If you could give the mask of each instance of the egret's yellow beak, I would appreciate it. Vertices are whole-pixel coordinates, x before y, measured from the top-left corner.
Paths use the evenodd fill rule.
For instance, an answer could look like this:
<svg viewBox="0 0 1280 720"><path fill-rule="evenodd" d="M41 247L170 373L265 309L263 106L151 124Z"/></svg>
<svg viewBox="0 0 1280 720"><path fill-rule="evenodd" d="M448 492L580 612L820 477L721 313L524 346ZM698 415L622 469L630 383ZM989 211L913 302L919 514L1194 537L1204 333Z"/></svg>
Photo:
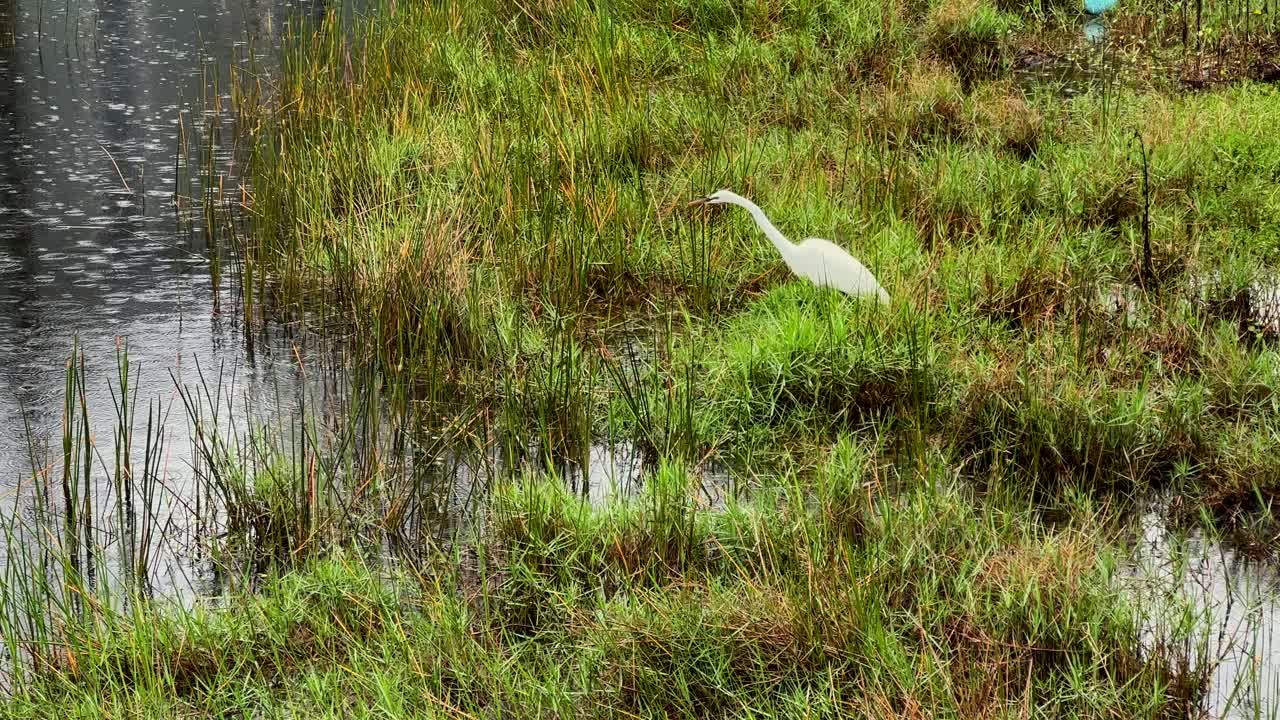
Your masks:
<svg viewBox="0 0 1280 720"><path fill-rule="evenodd" d="M705 197L690 201L686 206L694 206L705 205L710 201L710 197Z"/></svg>

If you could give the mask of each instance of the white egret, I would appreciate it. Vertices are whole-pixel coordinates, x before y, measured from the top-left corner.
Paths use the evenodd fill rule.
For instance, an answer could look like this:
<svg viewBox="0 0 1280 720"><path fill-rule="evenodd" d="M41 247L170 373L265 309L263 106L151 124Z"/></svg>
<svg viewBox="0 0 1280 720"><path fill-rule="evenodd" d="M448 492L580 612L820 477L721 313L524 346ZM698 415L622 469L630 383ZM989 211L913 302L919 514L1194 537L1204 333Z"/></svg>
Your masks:
<svg viewBox="0 0 1280 720"><path fill-rule="evenodd" d="M721 189L705 198L692 201L689 205L706 205L729 204L744 208L751 214L756 223L777 249L792 272L820 286L830 287L855 297L874 296L883 304L889 304L889 296L870 271L846 251L830 241L819 238L808 238L797 244L790 242L771 222L762 210L751 201L731 191Z"/></svg>

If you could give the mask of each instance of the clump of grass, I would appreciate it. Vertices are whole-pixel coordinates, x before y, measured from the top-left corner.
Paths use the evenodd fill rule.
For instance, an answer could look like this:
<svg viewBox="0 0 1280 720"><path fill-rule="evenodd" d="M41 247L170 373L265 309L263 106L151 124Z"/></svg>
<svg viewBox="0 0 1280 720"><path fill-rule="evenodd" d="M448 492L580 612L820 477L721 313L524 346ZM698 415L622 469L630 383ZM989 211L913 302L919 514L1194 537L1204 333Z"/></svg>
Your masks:
<svg viewBox="0 0 1280 720"><path fill-rule="evenodd" d="M610 411L611 432L627 434L652 457L691 458L695 455L700 434L698 427L699 418L695 411L696 396L694 378L696 348L684 348L682 352L672 347L673 337L669 331L664 337L655 337L655 352L647 363L640 362L635 344L628 346L625 356L617 356L605 349L604 365L613 382L616 409ZM682 375L682 382L672 382L670 376L676 373Z"/></svg>
<svg viewBox="0 0 1280 720"><path fill-rule="evenodd" d="M838 438L832 446L825 464L819 473L816 491L816 511L820 519L816 525L829 531L832 536L815 539L815 544L837 546L842 543L857 544L866 539L873 510L873 498L870 489L872 479L868 470L873 460L868 451L846 434Z"/></svg>
<svg viewBox="0 0 1280 720"><path fill-rule="evenodd" d="M1238 336L1238 326L1222 322L1206 330L1201 353L1214 360L1200 359L1207 404L1206 411L1225 420L1246 422L1264 420L1274 416L1280 409L1280 371L1273 353L1253 353L1255 338Z"/></svg>
<svg viewBox="0 0 1280 720"><path fill-rule="evenodd" d="M1125 222L1140 216L1142 211L1140 182L1136 176L1128 175L1115 178L1108 184L1097 188L1100 193L1088 202L1086 220L1090 224L1107 228L1117 228Z"/></svg>
<svg viewBox="0 0 1280 720"><path fill-rule="evenodd" d="M966 135L970 127L959 77L951 69L925 64L913 67L900 81L901 85L892 92L880 95L873 106L868 123L874 135L900 147L919 149L934 143L958 140Z"/></svg>
<svg viewBox="0 0 1280 720"><path fill-rule="evenodd" d="M974 89L974 101L979 117L975 124L989 137L990 143L1002 148L1024 163L1033 157L1045 139L1047 122L1041 110L1027 99L1023 93L1007 81L982 84Z"/></svg>
<svg viewBox="0 0 1280 720"><path fill-rule="evenodd" d="M906 312L883 309L796 283L773 292L724 328L719 346L707 356L706 401L727 424L721 431L739 434L780 431L800 435L820 430L851 429L891 415L908 416L921 407L934 387L941 383L920 323Z"/></svg>
<svg viewBox="0 0 1280 720"><path fill-rule="evenodd" d="M937 57L952 66L966 84L994 76L1005 66L1004 49L1009 34L1016 25L1016 19L1003 13L990 0L964 0L956 2L936 2L931 5L925 27L928 48Z"/></svg>
<svg viewBox="0 0 1280 720"><path fill-rule="evenodd" d="M979 301L978 312L996 321L1018 328L1033 325L1051 318L1056 314L1065 311L1071 295L1071 280L1065 276L1065 268L1054 268L1048 258L1033 258L1011 279L1007 273L998 280L990 273L983 277L985 296ZM1012 285L997 286L996 282L1012 279Z"/></svg>
<svg viewBox="0 0 1280 720"><path fill-rule="evenodd" d="M523 382L507 379L510 389L508 403L514 398L516 406L506 408L510 425L505 429L513 438L521 435L520 424L532 419L537 427L536 436L545 459L570 458L581 462L594 432L593 421L596 405L594 394L595 354L584 348L571 328L573 321L564 317L553 320L552 330L535 352L525 351L530 355Z"/></svg>
<svg viewBox="0 0 1280 720"><path fill-rule="evenodd" d="M223 606L185 609L138 605L122 612L104 608L100 621L63 627L63 661L29 676L4 701L6 712L30 718L89 717L109 706L124 714L141 713L153 716L204 713L220 715L307 708L314 711L351 709L378 703L380 684L395 683L411 696L439 693L446 697L468 681L445 672L410 684L415 653L455 649L474 653L466 628L466 611L460 603L442 595L424 603L403 575L386 577L349 558L341 557L306 565L306 571L279 577L265 583L257 594L234 596ZM400 653L402 662L387 664L374 675L357 676L334 672L335 667L373 667L381 653Z"/></svg>
<svg viewBox="0 0 1280 720"><path fill-rule="evenodd" d="M1179 504L1176 514L1181 521L1191 523L1204 521L1202 514L1208 515L1208 525L1221 531L1234 546L1255 557L1268 558L1273 556L1280 538L1280 464L1277 460L1277 447L1274 438L1260 438L1236 429L1223 431L1215 440L1213 457L1195 470L1200 479L1194 502Z"/></svg>
<svg viewBox="0 0 1280 720"><path fill-rule="evenodd" d="M1081 9L1073 0L1042 0L1034 5L1020 0L996 0L995 7L1004 12L1023 12L1027 14L1041 13L1047 16L1058 13L1079 13Z"/></svg>
<svg viewBox="0 0 1280 720"><path fill-rule="evenodd" d="M605 608L604 617L588 632L599 650L603 678L620 710L647 716L692 717L729 717L757 703L786 707L784 698L809 695L812 679L827 687L852 680L850 669L826 661L820 647L808 642L786 597L759 588L711 587L675 594L645 594L634 602L619 602ZM829 700L817 704L834 710Z"/></svg>
<svg viewBox="0 0 1280 720"><path fill-rule="evenodd" d="M882 512L868 514L865 529L857 539L819 528L836 516L790 513L791 521L814 532L756 531L761 554L770 545L769 558L800 557L796 565L773 566L765 579L739 579L729 564L727 578L704 586L647 589L607 604L604 617L588 626L588 638L602 646L603 674L629 712L685 715L696 710L725 716L795 697L825 697L843 710L871 710L880 702L916 704L922 707L986 707L1040 692L1066 679L1072 664L1089 656L1105 682L1148 682L1166 672L1130 653L1096 655L1098 640L1115 649L1114 640L1134 630L1106 592L1098 593L1096 556L1085 534L1023 539L976 562L961 547L984 547L998 536L1009 543L1018 524L997 516L978 516L941 496L928 492L889 502ZM1168 698L1141 712L1175 712L1193 697ZM950 680L936 685L911 669L922 661ZM1137 698L1123 690L1093 697L1128 705ZM924 633L940 644L909 642L903 631ZM1072 692L1053 700L1071 706ZM877 657L873 668L858 659ZM807 544L815 534L828 542ZM787 552L777 546L800 543Z"/></svg>
<svg viewBox="0 0 1280 720"><path fill-rule="evenodd" d="M1132 498L1169 475L1180 453L1186 450L1174 444L1174 438L1164 432L1150 389L1141 385L1130 388L1092 386L1072 373L1027 375L1005 372L972 386L953 427L961 451L973 455L982 469L998 469L1004 477L1023 479L1019 484L1043 499L1059 498L1063 488L1076 484L1102 490L1118 490Z"/></svg>
<svg viewBox="0 0 1280 720"><path fill-rule="evenodd" d="M673 576L695 576L713 560L710 551L715 536L705 516L697 516L691 476L680 466L665 463L649 476L636 500L615 499L601 513L570 493L558 478L532 478L500 488L494 495L491 539L505 569L497 578L496 599L503 606L499 614L510 627L532 631L549 625L548 615L562 617L554 608L575 603L583 594L603 593L606 597L625 588L663 582Z"/></svg>

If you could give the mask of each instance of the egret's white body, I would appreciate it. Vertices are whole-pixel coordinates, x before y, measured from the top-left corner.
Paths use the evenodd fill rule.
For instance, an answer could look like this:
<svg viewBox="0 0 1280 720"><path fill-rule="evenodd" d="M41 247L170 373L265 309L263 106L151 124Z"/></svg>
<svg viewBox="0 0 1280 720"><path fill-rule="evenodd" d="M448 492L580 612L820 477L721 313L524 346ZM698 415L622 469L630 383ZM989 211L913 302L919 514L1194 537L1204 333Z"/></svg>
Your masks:
<svg viewBox="0 0 1280 720"><path fill-rule="evenodd" d="M752 216L756 223L777 249L792 272L821 286L830 287L855 297L874 296L883 304L888 304L889 296L870 271L846 251L830 241L819 238L808 238L798 244L790 242L771 222L762 210L750 200L728 190L721 190L691 204L732 204L746 209Z"/></svg>

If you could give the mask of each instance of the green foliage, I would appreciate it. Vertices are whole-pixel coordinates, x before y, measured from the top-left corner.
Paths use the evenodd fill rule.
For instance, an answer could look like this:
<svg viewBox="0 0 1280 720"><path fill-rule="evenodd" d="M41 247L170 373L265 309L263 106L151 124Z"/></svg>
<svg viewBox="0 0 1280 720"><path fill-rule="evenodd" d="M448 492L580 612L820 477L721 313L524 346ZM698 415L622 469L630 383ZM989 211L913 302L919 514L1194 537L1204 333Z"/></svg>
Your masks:
<svg viewBox="0 0 1280 720"><path fill-rule="evenodd" d="M455 572L456 557L440 556L411 574L378 572L344 554L267 581L256 594L234 594L216 608L166 609L144 605L64 628L67 650L41 669L23 675L21 690L5 700L5 710L26 717L90 717L105 707L122 716L276 714L416 716L425 708L470 715L562 713L592 717L737 717L750 712L775 715L874 713L887 706L927 707L948 715L1028 703L1050 717L1089 711L1166 718L1196 700L1201 682L1165 658L1139 653L1139 631L1088 529L1044 532L1025 516L975 506L957 495L920 488L856 511L862 519L857 538L846 534L848 514L832 511L852 486L833 479L813 511L797 505L732 505L725 513L696 509L682 488L688 476L671 466L652 475L643 496L592 509L551 481L533 479L510 486L495 498L495 530L477 578ZM832 459L832 479L853 470L855 446L844 444ZM791 498L802 490L781 488Z"/></svg>

